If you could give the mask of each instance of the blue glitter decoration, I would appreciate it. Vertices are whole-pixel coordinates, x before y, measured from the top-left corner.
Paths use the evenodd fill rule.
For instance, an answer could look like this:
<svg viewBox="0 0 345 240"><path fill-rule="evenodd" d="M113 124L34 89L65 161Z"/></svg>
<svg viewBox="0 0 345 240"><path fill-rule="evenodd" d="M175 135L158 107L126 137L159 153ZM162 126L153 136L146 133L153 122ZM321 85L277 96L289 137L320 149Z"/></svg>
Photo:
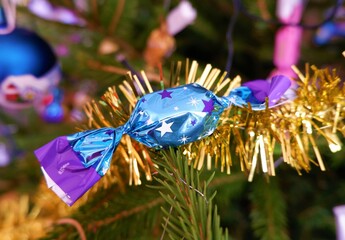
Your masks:
<svg viewBox="0 0 345 240"><path fill-rule="evenodd" d="M9 76L16 76L20 75L31 74L38 78L45 74L56 65L57 61L56 57L52 49L48 44L48 43L35 33L31 31L21 28L17 28L8 34L0 35L0 82Z"/></svg>
<svg viewBox="0 0 345 240"><path fill-rule="evenodd" d="M30 106L33 102L38 100L55 88L61 78L61 71L54 52L47 42L35 33L29 30L17 27L11 32L4 34L0 34L0 105L9 108L20 108Z"/></svg>
<svg viewBox="0 0 345 240"><path fill-rule="evenodd" d="M45 121L49 123L57 123L62 122L64 117L64 113L63 108L61 103L62 101L62 91L57 88L53 90L53 97L52 102L47 105L44 110L42 116Z"/></svg>

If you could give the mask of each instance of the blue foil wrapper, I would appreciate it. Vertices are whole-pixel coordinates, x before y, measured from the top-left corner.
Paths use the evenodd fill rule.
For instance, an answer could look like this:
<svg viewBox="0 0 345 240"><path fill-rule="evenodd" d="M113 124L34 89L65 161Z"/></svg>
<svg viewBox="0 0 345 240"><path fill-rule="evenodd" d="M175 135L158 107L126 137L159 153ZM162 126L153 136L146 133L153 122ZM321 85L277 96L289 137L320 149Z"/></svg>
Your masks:
<svg viewBox="0 0 345 240"><path fill-rule="evenodd" d="M128 134L133 138L142 143L150 147L161 148L169 146L179 146L200 139L213 133L219 119L221 113L231 104L227 98L220 98L208 90L197 84L190 84L183 86L164 90L148 94L141 98L137 104L128 122L124 127L124 132Z"/></svg>
<svg viewBox="0 0 345 240"><path fill-rule="evenodd" d="M216 96L212 91L208 90L197 84L190 84L151 93L144 96L138 101L127 123L117 128L104 128L77 133L66 137L60 137L34 151L40 162L49 187L53 189L67 204L71 205L91 187L109 168L112 155L119 143L123 134L127 134L139 142L149 147L160 149L171 146L180 146L203 138L212 134L216 128L219 119L224 110L232 104L240 106L245 105L249 102L258 110L265 109L265 97L275 96L270 101L271 108L290 86L290 79L280 76L270 83L264 85L260 80L253 84L233 90L229 96L223 97ZM77 179L74 181L69 181L65 179ZM89 181L84 181L86 176ZM74 177L79 174L79 178Z"/></svg>

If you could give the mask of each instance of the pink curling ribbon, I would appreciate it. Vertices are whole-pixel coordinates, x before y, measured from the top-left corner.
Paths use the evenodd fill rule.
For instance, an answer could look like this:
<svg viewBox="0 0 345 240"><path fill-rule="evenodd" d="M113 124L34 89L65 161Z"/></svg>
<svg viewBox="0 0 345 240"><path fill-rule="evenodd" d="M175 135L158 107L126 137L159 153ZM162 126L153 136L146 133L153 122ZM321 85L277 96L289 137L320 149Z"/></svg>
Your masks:
<svg viewBox="0 0 345 240"><path fill-rule="evenodd" d="M290 66L297 64L300 56L300 48L302 36L302 28L298 26L282 26L276 33L275 41L274 54L273 61L276 68L271 72L270 76L279 75L285 75L290 77L296 77L296 75ZM279 0L277 4L276 14L280 21L284 24L298 24L302 16L303 9L304 7L303 0Z"/></svg>

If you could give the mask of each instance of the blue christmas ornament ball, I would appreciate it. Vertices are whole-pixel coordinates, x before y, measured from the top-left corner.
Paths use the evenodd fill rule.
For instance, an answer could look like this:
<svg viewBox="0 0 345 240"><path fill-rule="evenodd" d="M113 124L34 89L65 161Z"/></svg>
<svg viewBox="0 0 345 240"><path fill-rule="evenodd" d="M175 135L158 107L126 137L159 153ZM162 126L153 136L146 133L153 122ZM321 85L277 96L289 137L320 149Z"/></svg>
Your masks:
<svg viewBox="0 0 345 240"><path fill-rule="evenodd" d="M0 106L7 108L23 108L39 103L45 95L53 90L60 80L61 76L60 68L55 54L53 50L47 42L34 32L23 28L15 28L12 32L0 35Z"/></svg>

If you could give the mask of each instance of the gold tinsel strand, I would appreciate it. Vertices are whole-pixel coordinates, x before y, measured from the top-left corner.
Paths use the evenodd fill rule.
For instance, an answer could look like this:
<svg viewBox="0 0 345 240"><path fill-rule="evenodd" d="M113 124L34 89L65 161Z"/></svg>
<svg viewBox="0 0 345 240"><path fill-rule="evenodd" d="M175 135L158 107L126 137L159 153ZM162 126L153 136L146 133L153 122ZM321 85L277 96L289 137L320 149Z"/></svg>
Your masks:
<svg viewBox="0 0 345 240"><path fill-rule="evenodd" d="M274 153L279 148L284 162L294 168L300 174L311 169L311 164L318 165L323 172L325 168L316 139L321 136L325 138L330 147L331 151L337 151L341 149L341 143L336 132L345 133L344 120L344 87L340 85L340 79L335 72L306 65L305 76L297 68L293 67L299 77L296 81L298 87L295 91L295 98L273 108L267 108L262 111L253 111L250 105L242 107L232 106L224 112L213 135L200 141L183 146L183 152L195 168L200 169L205 166L209 169L216 167L230 174L233 162L231 152L235 152L239 160L242 171L247 172L249 182L253 179L255 172L259 171L271 176L275 176ZM129 117L137 101L143 94L154 91L143 70L140 75L144 80L144 85L141 84L137 76L132 76L129 72L126 81L119 85L119 93L115 88L110 88L103 96L101 101L90 104L85 108L89 121L88 129L109 126L116 127L124 124ZM150 157L151 150L128 137L124 137L114 156L113 162L122 172L115 178L110 168L101 185L108 185L117 181L126 182L136 185L140 184L140 172L143 172L148 180L152 178L151 174L154 170ZM208 64L202 72L198 72L198 63L193 60L190 67L187 59L184 79L182 71L182 63L179 62L172 68L168 88L190 83L197 83L219 95L228 95L232 89L240 86L241 80L239 76L233 79L225 78L226 74ZM308 153L313 152L314 157Z"/></svg>
<svg viewBox="0 0 345 240"><path fill-rule="evenodd" d="M70 207L63 203L61 201L51 190L47 189L45 182L42 182L38 189L35 197L31 197L28 195L21 195L14 193L9 193L0 197L0 235L2 240L29 240L38 239L44 236L55 223L62 217L67 216L80 206L83 201L76 204L76 206Z"/></svg>
<svg viewBox="0 0 345 240"><path fill-rule="evenodd" d="M329 143L331 150L341 150L341 143L337 136L337 132L345 133L343 120L344 118L344 86L340 84L340 79L336 76L335 71L330 72L328 69L318 69L314 66L310 67L306 66L306 76L301 75L297 81L298 87L296 90L296 98L280 106L262 111L251 111L250 108L244 108L234 107L232 114L238 115L224 117L224 125L229 124L233 124L232 131L233 138L236 142L236 152L242 162L242 166L247 166L244 170L249 171L249 182L253 179L254 170L260 166L257 162L259 157L261 162L261 171L270 175L274 175L273 152L276 145L280 146L284 161L293 167L301 174L301 170L308 171L311 169L310 163L317 165L324 171L325 167L315 139L320 136L324 136ZM311 150L314 152L317 162L313 161L314 156L310 155ZM240 135L237 129L242 129ZM310 69L313 73L310 76ZM245 145L245 150L241 147Z"/></svg>

